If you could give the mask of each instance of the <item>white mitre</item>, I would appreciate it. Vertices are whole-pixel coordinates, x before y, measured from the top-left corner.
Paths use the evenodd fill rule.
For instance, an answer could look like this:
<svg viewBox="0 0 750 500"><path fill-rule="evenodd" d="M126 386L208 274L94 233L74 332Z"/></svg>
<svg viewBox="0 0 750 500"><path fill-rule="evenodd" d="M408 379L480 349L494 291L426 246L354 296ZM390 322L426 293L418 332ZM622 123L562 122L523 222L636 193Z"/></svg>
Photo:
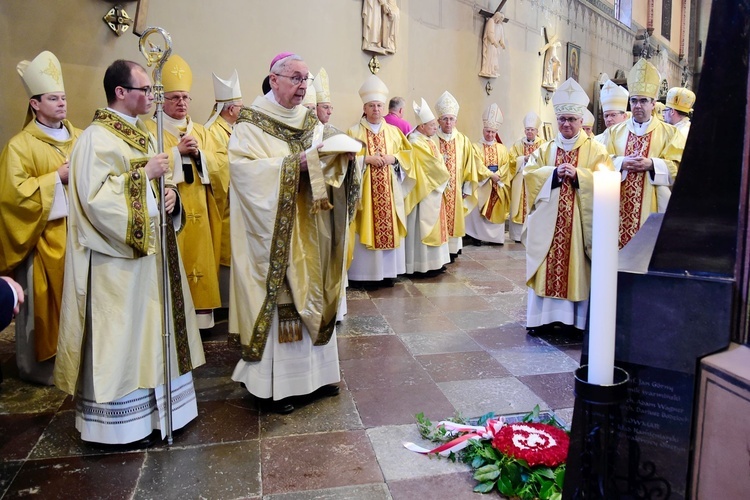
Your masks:
<svg viewBox="0 0 750 500"><path fill-rule="evenodd" d="M17 72L21 77L25 88L29 97L48 93L61 92L65 92L60 62L54 54L48 51L43 51L31 61L24 60L18 63L17 68Z"/></svg>
<svg viewBox="0 0 750 500"><path fill-rule="evenodd" d="M388 103L388 89L384 82L380 78L375 75L370 75L361 86L358 91L363 104L375 101L384 103Z"/></svg>
<svg viewBox="0 0 750 500"><path fill-rule="evenodd" d="M498 105L493 103L484 110L482 117L483 127L496 131L500 128L500 126L503 122L503 115Z"/></svg>
<svg viewBox="0 0 750 500"><path fill-rule="evenodd" d="M542 123L540 118L535 112L531 111L524 116L523 122L524 128L535 128L538 130Z"/></svg>
<svg viewBox="0 0 750 500"><path fill-rule="evenodd" d="M415 102L413 102L413 108L416 118L417 124L420 125L427 123L433 120L435 120L435 116L427 103L423 97L419 105Z"/></svg>
<svg viewBox="0 0 750 500"><path fill-rule="evenodd" d="M315 90L317 103L328 103L332 102L331 99L329 84L329 79L326 70L322 67L313 81L313 86Z"/></svg>
<svg viewBox="0 0 750 500"><path fill-rule="evenodd" d="M628 90L623 87L616 84L611 80L607 80L604 84L600 91L600 99L603 112L612 111L620 111L625 112L627 109L629 95Z"/></svg>
<svg viewBox="0 0 750 500"><path fill-rule="evenodd" d="M590 100L586 93L576 80L569 78L555 91L552 97L552 103L556 115L568 114L583 117L588 104Z"/></svg>
<svg viewBox="0 0 750 500"><path fill-rule="evenodd" d="M456 99L446 90L439 98L435 106L437 112L437 116L441 117L445 115L451 115L457 118L459 110L459 105Z"/></svg>
<svg viewBox="0 0 750 500"><path fill-rule="evenodd" d="M316 95L316 91L312 85L308 85L303 101L302 100L301 105L306 106L312 105L313 107L317 105ZM308 72L308 82L313 81L314 83L314 78L312 74Z"/></svg>

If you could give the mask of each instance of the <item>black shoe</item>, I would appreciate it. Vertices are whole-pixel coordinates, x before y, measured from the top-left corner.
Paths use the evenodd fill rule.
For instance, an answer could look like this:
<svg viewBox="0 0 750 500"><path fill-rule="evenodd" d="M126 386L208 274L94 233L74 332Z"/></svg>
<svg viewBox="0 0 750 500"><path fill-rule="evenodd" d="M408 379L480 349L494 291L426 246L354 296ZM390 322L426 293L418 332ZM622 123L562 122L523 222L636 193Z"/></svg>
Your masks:
<svg viewBox="0 0 750 500"><path fill-rule="evenodd" d="M450 258L450 263L454 263L458 255L459 254L455 254L451 253L449 254Z"/></svg>
<svg viewBox="0 0 750 500"><path fill-rule="evenodd" d="M296 409L290 401L290 398L285 398L277 401L271 401L268 405L268 411L274 413L283 415L290 414Z"/></svg>
<svg viewBox="0 0 750 500"><path fill-rule="evenodd" d="M321 398L338 396L340 392L340 386L333 384L327 385L322 386L316 390L312 393L314 397L319 399Z"/></svg>
<svg viewBox="0 0 750 500"><path fill-rule="evenodd" d="M535 327L533 328L527 328L527 335L531 337L536 337L540 336L542 332L540 327Z"/></svg>

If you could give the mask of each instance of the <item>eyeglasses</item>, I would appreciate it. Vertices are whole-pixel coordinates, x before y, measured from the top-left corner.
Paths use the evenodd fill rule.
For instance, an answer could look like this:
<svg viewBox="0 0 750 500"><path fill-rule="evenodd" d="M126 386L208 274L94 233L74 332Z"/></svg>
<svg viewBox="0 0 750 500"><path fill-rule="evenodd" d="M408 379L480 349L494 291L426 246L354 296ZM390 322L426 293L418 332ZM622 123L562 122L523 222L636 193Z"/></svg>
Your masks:
<svg viewBox="0 0 750 500"><path fill-rule="evenodd" d="M137 87L131 87L123 85L119 86L130 91L131 90L135 90L142 91L146 97L153 95L153 89L151 86Z"/></svg>
<svg viewBox="0 0 750 500"><path fill-rule="evenodd" d="M664 108L662 111L662 113L666 113L672 111L672 108Z"/></svg>
<svg viewBox="0 0 750 500"><path fill-rule="evenodd" d="M567 122L569 123L573 123L579 120L581 118L577 117L557 117L557 119L558 123L563 124Z"/></svg>
<svg viewBox="0 0 750 500"><path fill-rule="evenodd" d="M648 98L630 98L629 102L630 102L631 107L638 105L644 106L650 103L652 100Z"/></svg>
<svg viewBox="0 0 750 500"><path fill-rule="evenodd" d="M291 81L294 86L299 85L303 82L312 82L314 78L310 77L302 77L298 75L288 76L290 75L277 74L273 73L277 76L287 78Z"/></svg>
<svg viewBox="0 0 750 500"><path fill-rule="evenodd" d="M165 97L164 99L174 103L178 103L182 101L186 102L187 103L193 100L190 96L174 96L172 97Z"/></svg>

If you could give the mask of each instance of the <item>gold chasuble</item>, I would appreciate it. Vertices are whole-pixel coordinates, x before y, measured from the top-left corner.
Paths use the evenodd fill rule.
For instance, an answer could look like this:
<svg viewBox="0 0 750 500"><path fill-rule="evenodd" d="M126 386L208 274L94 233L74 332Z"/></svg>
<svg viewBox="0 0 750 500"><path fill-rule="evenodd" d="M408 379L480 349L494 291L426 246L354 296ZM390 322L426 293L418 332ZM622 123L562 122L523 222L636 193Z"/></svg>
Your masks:
<svg viewBox="0 0 750 500"><path fill-rule="evenodd" d="M404 202L407 217L416 206L420 205L419 214L420 233L422 237L421 241L424 245L438 247L448 241L446 209L446 203L444 198L445 186L449 178L449 174L435 142L423 134L415 130L407 137L412 146L413 170L416 183L414 187L407 195Z"/></svg>
<svg viewBox="0 0 750 500"><path fill-rule="evenodd" d="M412 188L415 182L412 164L411 145L401 131L382 120L378 133L374 133L364 117L359 124L349 129L347 134L365 143L362 155L393 155L397 158L400 174L395 171L394 164L380 167L365 164L363 173L360 206L352 223L352 234L358 234L360 242L369 250L383 250L394 249L400 246L401 240L406 234L406 214L404 204L404 197ZM400 183L398 175L404 175L404 180ZM354 237L349 244L353 249Z"/></svg>
<svg viewBox="0 0 750 500"><path fill-rule="evenodd" d="M187 116L187 126L179 128L170 123L165 115L164 128L164 149L170 158L170 169L169 180L177 186L186 222L177 238L191 293L196 309L213 309L221 306L218 277L221 246L221 232L223 220L223 205L220 210L217 198L224 204L228 187L229 173L226 167L226 148L219 145L218 149L206 130L202 125L193 122ZM180 156L177 146L183 135L191 135L197 140L200 153L198 158L187 156ZM153 119L146 122L151 133L156 134L156 123Z"/></svg>
<svg viewBox="0 0 750 500"><path fill-rule="evenodd" d="M654 159L654 172L623 172L620 200L620 248L626 245L639 229L651 213L665 211L671 192L671 186L677 174L685 143L685 138L676 128L657 119L652 118L644 134L637 136L632 118L608 128L609 137L606 145L608 152L613 155L614 167L619 169L625 156L642 156Z"/></svg>
<svg viewBox="0 0 750 500"><path fill-rule="evenodd" d="M452 134L448 136L438 131L440 151L443 155L446 166L450 175L448 185L445 192L448 231L451 238L461 237L465 235L465 216L476 207L479 195L478 191L481 181L488 178L490 173L466 136L454 129ZM464 188L465 183L469 184Z"/></svg>
<svg viewBox="0 0 750 500"><path fill-rule="evenodd" d="M493 144L485 144L480 142L473 145L480 158L482 158L484 166L490 169L491 165L497 167L496 173L500 176L502 185L494 183L488 199L481 208L480 212L483 217L490 222L497 224L504 224L508 217L510 206L510 193L511 181L510 164L508 150L503 144L496 142Z"/></svg>
<svg viewBox="0 0 750 500"><path fill-rule="evenodd" d="M167 247L169 289L172 307L169 313L173 324L172 379L184 374L205 362L202 345L170 218L167 241L161 242L156 180L149 181L144 166L154 154L154 140L141 120L132 125L110 109L98 109L93 122L81 135L71 155L69 183L70 205L69 226L58 353L54 371L55 385L68 394L75 395L81 377L84 340L90 335L92 350L90 362L93 379L94 400L98 403L112 402L140 388L155 388L164 383L164 365L162 341L163 315L161 244Z"/></svg>
<svg viewBox="0 0 750 500"><path fill-rule="evenodd" d="M531 155L523 172L529 206L527 233L527 284L537 296L563 299L575 302L589 299L590 265L591 236L593 209L593 171L599 169L613 170L612 163L603 146L581 131L571 151L564 151L559 137L553 141L544 144ZM569 179L561 182L556 175L556 167L564 163L571 163L576 167L577 177L572 183Z"/></svg>
<svg viewBox="0 0 750 500"><path fill-rule="evenodd" d="M528 209L526 197L526 191L524 187L523 180L524 157L528 158L537 149L545 142L541 138L537 136L534 141L530 143L524 138L515 142L509 151L510 162L511 188L510 213L510 220L517 224L525 224Z"/></svg>
<svg viewBox="0 0 750 500"><path fill-rule="evenodd" d="M57 176L57 169L68 159L81 130L74 128L67 119L62 122L71 137L66 141L60 142L45 134L34 121L29 122L22 131L11 139L0 156L0 275L9 275L29 257L33 258L33 284L29 284L29 293L33 293L36 360L42 361L52 358L57 350L58 334L63 282L66 239L66 217L48 220L55 196ZM62 185L61 196L66 189Z"/></svg>
<svg viewBox="0 0 750 500"><path fill-rule="evenodd" d="M279 342L286 343L301 340L300 320L307 330L314 345L327 345L333 334L343 280L348 224L354 211L360 185L354 162L350 162L345 154L321 153L311 145L340 132L331 126L320 124L315 113L300 105L288 110L260 95L250 107L242 109L229 144L232 254L229 332L242 343L242 360L250 362L260 361L269 339L275 314L279 314ZM306 150L307 172L301 172L300 154Z"/></svg>
<svg viewBox="0 0 750 500"><path fill-rule="evenodd" d="M228 190L228 183L229 169L228 158L223 155L217 158L220 162L216 169L221 172L226 172L227 183L226 190L213 188L212 190L218 211L222 214L221 245L220 254L220 264L223 266L231 266L231 258L230 227ZM212 148L216 151L226 150L232 131L232 126L221 116L217 116L215 120L207 129L209 138L213 143Z"/></svg>

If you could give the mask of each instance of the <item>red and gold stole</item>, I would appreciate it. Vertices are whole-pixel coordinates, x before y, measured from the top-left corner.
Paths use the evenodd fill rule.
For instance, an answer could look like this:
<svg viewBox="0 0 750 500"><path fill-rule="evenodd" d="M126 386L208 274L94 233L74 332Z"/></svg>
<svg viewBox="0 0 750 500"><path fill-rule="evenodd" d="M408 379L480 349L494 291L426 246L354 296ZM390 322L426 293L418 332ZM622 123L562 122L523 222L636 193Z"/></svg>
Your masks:
<svg viewBox="0 0 750 500"><path fill-rule="evenodd" d="M560 185L558 209L553 238L547 257L547 262L545 282L545 296L556 298L567 299L568 293L569 264L570 260L573 219L575 203L575 188L567 177ZM567 153L561 148L557 148L555 167L565 163L570 163L577 167L579 149L575 149ZM554 171L552 175L558 175Z"/></svg>
<svg viewBox="0 0 750 500"><path fill-rule="evenodd" d="M644 190L647 172L629 172L621 186L619 238L619 248L624 247L640 228L641 207L643 202ZM650 149L651 132L639 137L629 131L624 156L633 155L647 157Z"/></svg>
<svg viewBox="0 0 750 500"><path fill-rule="evenodd" d="M373 212L374 238L373 245L375 249L396 249L396 241L393 217L393 197L391 179L391 169L390 165L379 167L369 165L371 180L371 193ZM367 150L370 155L387 155L387 150L384 129L382 126L379 133L375 134L367 128Z"/></svg>
<svg viewBox="0 0 750 500"><path fill-rule="evenodd" d="M445 197L446 195L444 190L443 196L441 199L441 204L439 214L438 224L440 225L440 240L441 244L447 243L448 239L447 219L446 208L446 204L447 202ZM427 142L434 157L439 157L440 153L436 145L432 140L428 139Z"/></svg>
<svg viewBox="0 0 750 500"><path fill-rule="evenodd" d="M484 154L485 166L495 165L499 167L497 151L494 144L490 145L484 144ZM499 197L493 185L489 199L481 211L481 213L486 219L490 219L494 205L499 201ZM489 182L493 182L491 179Z"/></svg>
<svg viewBox="0 0 750 500"><path fill-rule="evenodd" d="M450 141L446 141L440 138L440 151L443 155L445 163L449 173L449 178L444 197L446 205L447 225L448 232L450 236L454 235L455 228L456 198L457 171L456 160L456 150L455 139Z"/></svg>
<svg viewBox="0 0 750 500"><path fill-rule="evenodd" d="M537 150L541 143L534 142L530 144L523 142L523 146L524 156L528 158L533 152ZM527 212L526 191L524 187L521 194L522 196L521 200L523 213L523 220L526 221Z"/></svg>

